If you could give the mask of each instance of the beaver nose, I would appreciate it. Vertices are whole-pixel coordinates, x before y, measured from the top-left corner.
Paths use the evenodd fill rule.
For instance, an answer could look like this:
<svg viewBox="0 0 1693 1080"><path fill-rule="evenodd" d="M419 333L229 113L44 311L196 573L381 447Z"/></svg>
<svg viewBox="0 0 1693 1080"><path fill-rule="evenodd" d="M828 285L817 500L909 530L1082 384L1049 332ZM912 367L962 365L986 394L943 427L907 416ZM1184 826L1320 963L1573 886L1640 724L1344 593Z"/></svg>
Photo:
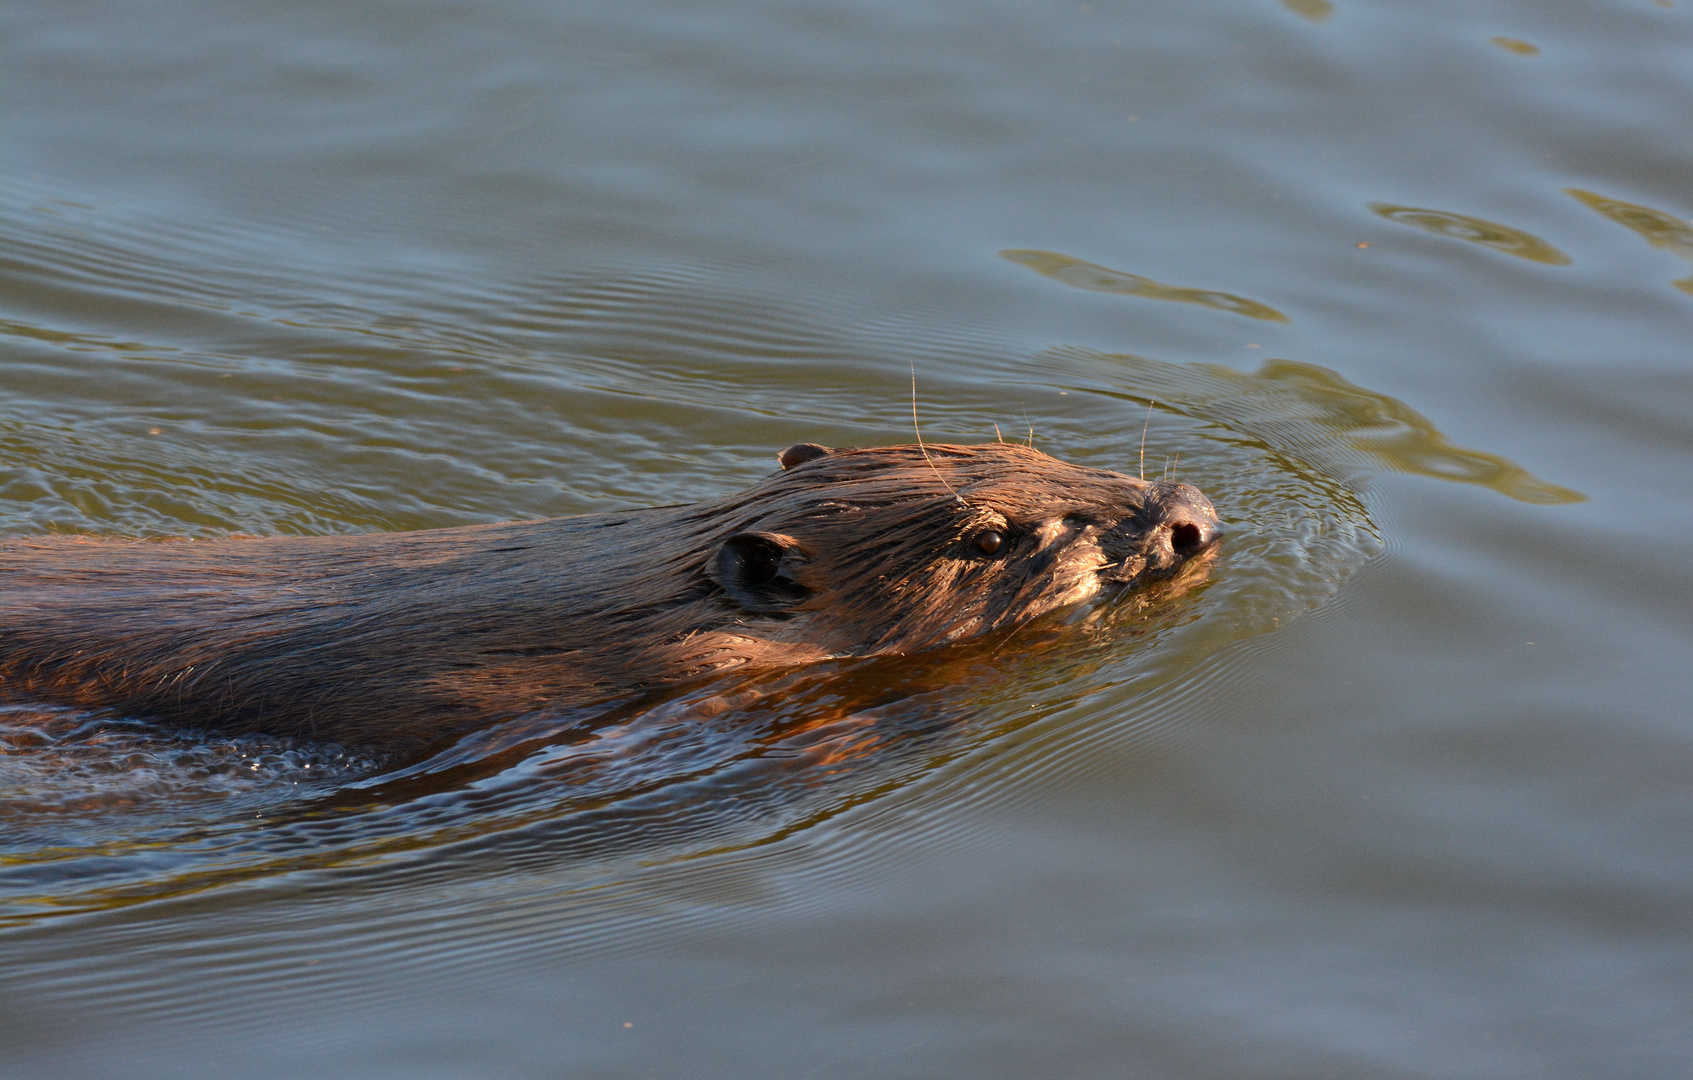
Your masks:
<svg viewBox="0 0 1693 1080"><path fill-rule="evenodd" d="M1158 525L1168 525L1171 547L1176 556L1185 560L1203 551L1217 542L1224 532L1212 503L1192 484L1159 484L1159 490L1153 502L1154 520Z"/></svg>

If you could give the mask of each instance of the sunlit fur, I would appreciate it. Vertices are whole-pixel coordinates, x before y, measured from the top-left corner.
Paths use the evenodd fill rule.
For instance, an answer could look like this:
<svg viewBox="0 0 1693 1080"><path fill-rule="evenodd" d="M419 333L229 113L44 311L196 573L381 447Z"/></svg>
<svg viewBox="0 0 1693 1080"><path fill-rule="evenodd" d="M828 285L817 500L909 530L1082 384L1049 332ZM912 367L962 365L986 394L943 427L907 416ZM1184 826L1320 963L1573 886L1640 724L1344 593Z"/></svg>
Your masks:
<svg viewBox="0 0 1693 1080"><path fill-rule="evenodd" d="M791 665L833 656L912 652L991 632L1173 571L1185 560L1171 548L1171 522L1195 522L1207 548L1218 531L1211 507L1195 489L1073 466L1019 445L989 445L911 447L832 451L736 494L700 504L530 522L368 536L160 542L50 537L0 542L0 698L106 708L187 725L395 745L419 744L506 716L608 700L737 664ZM811 592L782 611L745 611L713 576L713 558L725 538L750 531L791 539L788 574ZM1004 536L1000 550L985 556L974 544L984 528Z"/></svg>

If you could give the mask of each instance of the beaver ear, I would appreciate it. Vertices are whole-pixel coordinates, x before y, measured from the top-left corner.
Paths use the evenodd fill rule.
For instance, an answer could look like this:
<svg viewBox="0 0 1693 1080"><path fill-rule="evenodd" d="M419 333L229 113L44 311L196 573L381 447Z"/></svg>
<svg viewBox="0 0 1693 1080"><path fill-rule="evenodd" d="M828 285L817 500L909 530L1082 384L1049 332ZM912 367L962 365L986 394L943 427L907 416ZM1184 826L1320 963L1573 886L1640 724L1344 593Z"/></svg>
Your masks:
<svg viewBox="0 0 1693 1080"><path fill-rule="evenodd" d="M811 591L790 576L789 569L808 560L804 552L794 537L770 532L752 532L732 535L721 544L713 560L711 575L737 605L747 611L777 613L791 611L811 595Z"/></svg>
<svg viewBox="0 0 1693 1080"><path fill-rule="evenodd" d="M800 464L833 453L832 449L822 445L808 442L795 444L778 453L777 458L784 470L791 469Z"/></svg>

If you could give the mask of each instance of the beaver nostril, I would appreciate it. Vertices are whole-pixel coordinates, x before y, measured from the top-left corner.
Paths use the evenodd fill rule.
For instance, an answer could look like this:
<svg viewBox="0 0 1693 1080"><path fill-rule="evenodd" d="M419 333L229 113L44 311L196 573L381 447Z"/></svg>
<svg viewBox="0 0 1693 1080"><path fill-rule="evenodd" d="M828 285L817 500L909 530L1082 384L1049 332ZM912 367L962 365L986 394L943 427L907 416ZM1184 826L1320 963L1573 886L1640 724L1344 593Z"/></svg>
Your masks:
<svg viewBox="0 0 1693 1080"><path fill-rule="evenodd" d="M1203 534L1199 526L1189 522L1182 522L1171 527L1171 545L1176 554L1186 557L1196 552L1202 546Z"/></svg>

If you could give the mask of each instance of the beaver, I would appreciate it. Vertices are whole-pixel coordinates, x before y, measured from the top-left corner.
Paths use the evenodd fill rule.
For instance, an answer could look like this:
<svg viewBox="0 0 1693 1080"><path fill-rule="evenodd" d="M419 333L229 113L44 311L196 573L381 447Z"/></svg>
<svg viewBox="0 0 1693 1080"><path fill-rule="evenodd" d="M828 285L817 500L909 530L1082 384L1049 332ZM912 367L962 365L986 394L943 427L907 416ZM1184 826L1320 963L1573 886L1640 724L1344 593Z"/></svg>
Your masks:
<svg viewBox="0 0 1693 1080"><path fill-rule="evenodd" d="M740 665L798 665L834 657L912 653L979 636L1161 578L1214 548L1223 530L1212 504L1194 487L1068 464L1021 444L919 445L837 450L804 442L779 453L781 469L745 491L701 503L569 517L387 534L159 541L57 536L0 540L0 699L74 706L227 734L253 733L392 748L424 745L509 717L615 700Z"/></svg>

